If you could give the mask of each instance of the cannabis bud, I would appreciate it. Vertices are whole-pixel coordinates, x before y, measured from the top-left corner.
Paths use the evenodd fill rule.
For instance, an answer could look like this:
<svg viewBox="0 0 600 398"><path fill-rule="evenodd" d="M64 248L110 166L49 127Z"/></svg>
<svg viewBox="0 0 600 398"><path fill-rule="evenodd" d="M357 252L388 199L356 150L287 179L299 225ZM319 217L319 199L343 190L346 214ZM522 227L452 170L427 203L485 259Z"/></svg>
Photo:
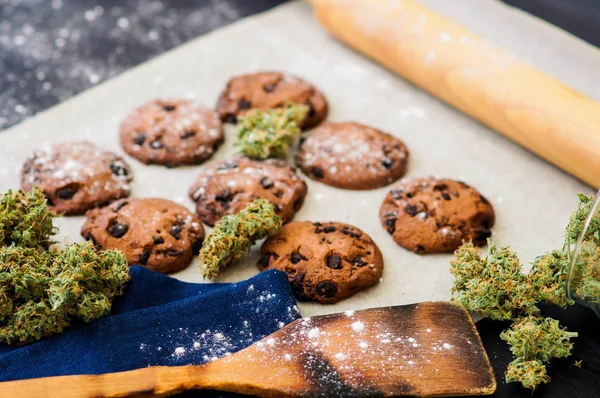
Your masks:
<svg viewBox="0 0 600 398"><path fill-rule="evenodd" d="M27 193L21 190L15 191L10 190L5 194L0 196L0 246L8 246L14 243L16 246L40 249L47 249L50 245L50 237L57 232L53 226L53 219L58 216L48 209L45 196L40 189L37 187Z"/></svg>
<svg viewBox="0 0 600 398"><path fill-rule="evenodd" d="M115 251L97 252L90 243L69 245L62 251L55 248L48 249L51 243L50 236L57 232L51 224L55 214L48 210L44 193L35 187L30 193L9 191L0 198L0 342L26 344L61 332L75 322L87 322L109 314L114 296L122 294L125 283L129 278L129 270L127 262L123 255Z"/></svg>
<svg viewBox="0 0 600 398"><path fill-rule="evenodd" d="M455 253L456 259L451 262L451 272L455 278L452 290L454 294L453 300L459 302L470 311L481 313L485 317L495 320L509 320L521 314L532 314L539 311L535 306L535 299L527 282L527 278L522 272L521 265L515 253L507 247L499 249L488 239L489 250L486 258L481 258L479 249L469 242L463 244Z"/></svg>
<svg viewBox="0 0 600 398"><path fill-rule="evenodd" d="M96 252L91 243L78 244L73 242L63 250L39 251L35 249L19 247L15 245L0 248L0 342L25 344L62 332L69 326L78 321L88 322L94 319L106 316L110 313L112 299L118 295L122 294L125 283L129 278L129 271L127 262L123 255L115 251Z"/></svg>
<svg viewBox="0 0 600 398"><path fill-rule="evenodd" d="M227 215L220 219L204 242L200 252L201 266L204 277L212 279L218 277L222 269L242 259L256 241L277 234L282 224L282 220L275 212L274 206L268 201L264 199L258 199L248 205L235 215Z"/></svg>
<svg viewBox="0 0 600 398"><path fill-rule="evenodd" d="M308 111L308 107L304 105L299 105L291 104L283 108L278 108L264 111L257 109L250 110L245 114L238 117L238 128L237 139L234 145L247 157L255 159L280 158L284 157L288 154L288 149L299 135L300 131L299 123L304 119Z"/></svg>
<svg viewBox="0 0 600 398"><path fill-rule="evenodd" d="M570 339L578 336L577 333L569 332L565 329L561 328L558 321L551 318L547 318L530 316L521 319L513 324L510 328L501 333L500 337L508 343L512 353L516 358L524 360L530 360L535 359L545 363L549 362L553 358L563 358L571 355L573 344Z"/></svg>
<svg viewBox="0 0 600 398"><path fill-rule="evenodd" d="M530 389L535 389L540 384L549 382L550 378L547 374L546 366L540 360L534 360L524 361L520 359L516 359L510 363L505 374L505 378L508 383L515 382L521 382L524 387Z"/></svg>

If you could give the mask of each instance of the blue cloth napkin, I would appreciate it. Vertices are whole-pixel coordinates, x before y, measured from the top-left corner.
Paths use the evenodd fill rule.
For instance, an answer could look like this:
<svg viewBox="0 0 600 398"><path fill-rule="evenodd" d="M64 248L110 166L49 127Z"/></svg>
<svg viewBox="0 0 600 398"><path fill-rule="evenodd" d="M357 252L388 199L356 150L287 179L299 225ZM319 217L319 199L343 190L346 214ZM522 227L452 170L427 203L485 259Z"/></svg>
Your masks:
<svg viewBox="0 0 600 398"><path fill-rule="evenodd" d="M70 328L63 334L25 346L17 347L0 344L0 381L78 374L96 374L123 371L157 365L174 366L203 363L225 356L242 349L272 333L300 316L285 273L278 271L267 271L245 281L233 284L198 284L186 283L136 266L131 268L132 278L122 296L115 300L111 316L89 323Z"/></svg>

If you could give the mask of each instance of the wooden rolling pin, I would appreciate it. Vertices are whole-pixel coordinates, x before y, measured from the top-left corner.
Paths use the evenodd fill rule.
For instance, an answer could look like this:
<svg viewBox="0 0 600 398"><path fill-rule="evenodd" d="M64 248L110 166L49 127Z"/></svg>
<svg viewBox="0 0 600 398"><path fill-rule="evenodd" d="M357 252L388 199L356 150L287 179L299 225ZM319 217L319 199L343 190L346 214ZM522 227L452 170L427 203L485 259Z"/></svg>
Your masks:
<svg viewBox="0 0 600 398"><path fill-rule="evenodd" d="M416 2L409 0L309 0L319 21L336 37L458 109L501 133L596 188L600 188L600 103L595 101L525 63L494 44L476 35Z"/></svg>

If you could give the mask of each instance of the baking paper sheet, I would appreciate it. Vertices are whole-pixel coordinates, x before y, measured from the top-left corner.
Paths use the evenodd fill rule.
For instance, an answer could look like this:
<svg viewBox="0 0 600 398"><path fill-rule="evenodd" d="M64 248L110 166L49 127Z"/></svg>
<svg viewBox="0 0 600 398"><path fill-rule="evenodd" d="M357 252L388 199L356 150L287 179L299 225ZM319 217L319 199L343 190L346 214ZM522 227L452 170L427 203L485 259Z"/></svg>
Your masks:
<svg viewBox="0 0 600 398"><path fill-rule="evenodd" d="M437 100L334 40L313 19L309 5L295 2L237 23L195 40L104 83L0 134L0 192L19 187L19 173L22 163L33 150L48 142L88 140L102 147L123 154L118 142L118 125L131 109L154 97L186 97L213 106L228 77L250 71L279 70L296 74L315 84L324 92L330 103L329 121L356 120L394 134L406 143L410 151L408 177L435 175L463 180L480 190L494 205L497 215L493 238L501 245L511 244L525 262L547 250L559 247L564 226L577 203L575 193L591 189L504 138ZM307 200L295 220L339 221L356 225L372 237L384 253L385 269L380 284L335 305L301 303L302 314L309 315L449 298L452 279L448 271L451 255L417 255L400 248L380 225L377 213L388 188L370 191L348 191L333 188L306 178L309 187ZM427 5L486 37L596 99L600 99L600 81L597 74L600 51L560 30L494 0L421 0ZM136 173L131 194L141 197L164 197L193 208L186 191L198 173L209 164L233 154L234 128L226 126L226 143L210 161L201 166L170 169L160 166L146 166L126 156ZM250 277L258 272L255 265L259 252L257 245L243 262L225 271L219 281L232 282ZM60 242L80 241L79 229L85 217L69 217L58 220ZM196 257L188 268L174 276L186 281L203 282Z"/></svg>

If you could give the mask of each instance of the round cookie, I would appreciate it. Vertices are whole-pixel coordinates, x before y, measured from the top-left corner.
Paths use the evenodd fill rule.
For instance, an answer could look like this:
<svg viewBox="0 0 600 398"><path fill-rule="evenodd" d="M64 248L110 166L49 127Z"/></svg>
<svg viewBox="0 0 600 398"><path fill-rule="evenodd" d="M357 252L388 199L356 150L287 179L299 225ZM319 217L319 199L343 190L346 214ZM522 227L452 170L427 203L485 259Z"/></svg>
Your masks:
<svg viewBox="0 0 600 398"><path fill-rule="evenodd" d="M111 152L103 150L88 142L79 142L59 143L34 152L25 162L21 174L21 186L23 190L28 191L35 185L41 188L47 197L48 204L54 211L68 215L83 214L86 210L109 203L114 200L129 196L130 190L129 184L132 180L132 172L129 166L121 157Z"/></svg>
<svg viewBox="0 0 600 398"><path fill-rule="evenodd" d="M334 222L313 223L309 222L293 222L283 226L277 235L266 240L261 248L262 256L258 263L259 270L277 269L287 273L294 295L300 300L311 300L323 303L335 303L375 284L380 280L384 266L381 252L369 236L357 228L346 224Z"/></svg>
<svg viewBox="0 0 600 398"><path fill-rule="evenodd" d="M189 191L189 196L197 203L196 212L202 221L208 225L213 226L224 215L237 213L249 203L258 198L264 198L275 205L275 209L284 222L290 221L296 212L301 208L307 193L307 185L285 161L276 159L260 161L240 157L218 163L206 169L199 175Z"/></svg>
<svg viewBox="0 0 600 398"><path fill-rule="evenodd" d="M123 148L128 154L146 164L162 164L168 167L173 167L184 164L197 164L201 163L213 155L224 140L223 128L218 114L214 111L189 100L166 100L156 99L148 102L133 111L122 123L120 127L120 141Z"/></svg>
<svg viewBox="0 0 600 398"><path fill-rule="evenodd" d="M407 167L408 151L402 141L390 135L368 126L354 122L343 122L341 123L326 123L315 130L303 141L296 155L296 164L310 177L325 184L340 188L358 190L374 189L390 184L403 176Z"/></svg>
<svg viewBox="0 0 600 398"><path fill-rule="evenodd" d="M233 123L237 121L237 116L252 108L267 109L282 107L290 102L308 105L309 112L300 126L305 129L316 126L326 118L328 111L328 105L323 94L314 87L298 78L278 72L259 72L234 77L228 81L227 86L217 102L217 110L220 114L223 121Z"/></svg>
<svg viewBox="0 0 600 398"><path fill-rule="evenodd" d="M86 213L87 219L81 230L81 234L84 238L93 242L98 249L118 249L126 256L129 265L142 265L154 271L162 273L169 273L176 272L186 267L191 262L193 255L198 253L205 235L201 222L195 215L186 208L169 200L153 198L149 199L136 199L119 200L106 207L91 210Z"/></svg>
<svg viewBox="0 0 600 398"><path fill-rule="evenodd" d="M491 228L495 221L495 214L490 202L476 190L464 183L447 179L430 178L404 179L388 193L380 209L380 219L382 224L400 246L417 253L453 252L465 241L471 240L476 245L484 245L487 238L491 236Z"/></svg>

